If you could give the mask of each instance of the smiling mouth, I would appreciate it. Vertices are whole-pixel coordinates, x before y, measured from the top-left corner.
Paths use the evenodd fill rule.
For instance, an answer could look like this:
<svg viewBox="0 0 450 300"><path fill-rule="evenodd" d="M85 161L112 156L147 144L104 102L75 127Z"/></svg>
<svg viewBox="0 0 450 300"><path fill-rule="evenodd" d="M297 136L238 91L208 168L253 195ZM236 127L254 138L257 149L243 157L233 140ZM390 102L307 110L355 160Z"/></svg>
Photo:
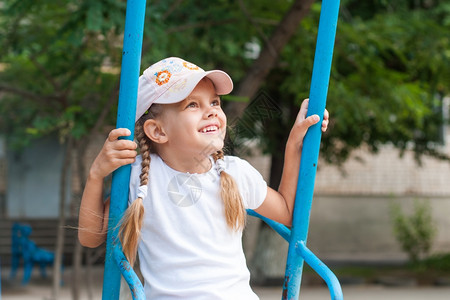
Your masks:
<svg viewBox="0 0 450 300"><path fill-rule="evenodd" d="M199 132L204 133L216 132L220 129L219 128L217 125L213 125L205 127L200 130L199 131Z"/></svg>

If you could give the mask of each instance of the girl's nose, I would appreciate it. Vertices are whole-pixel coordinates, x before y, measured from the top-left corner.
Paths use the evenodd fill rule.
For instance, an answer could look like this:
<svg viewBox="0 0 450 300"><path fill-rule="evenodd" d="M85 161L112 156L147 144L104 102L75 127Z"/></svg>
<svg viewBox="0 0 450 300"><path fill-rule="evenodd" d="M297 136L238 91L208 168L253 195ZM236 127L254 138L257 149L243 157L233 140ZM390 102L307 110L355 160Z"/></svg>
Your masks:
<svg viewBox="0 0 450 300"><path fill-rule="evenodd" d="M205 116L206 115L208 119L213 117L217 117L218 113L217 115L217 110L213 107L212 107L206 112Z"/></svg>

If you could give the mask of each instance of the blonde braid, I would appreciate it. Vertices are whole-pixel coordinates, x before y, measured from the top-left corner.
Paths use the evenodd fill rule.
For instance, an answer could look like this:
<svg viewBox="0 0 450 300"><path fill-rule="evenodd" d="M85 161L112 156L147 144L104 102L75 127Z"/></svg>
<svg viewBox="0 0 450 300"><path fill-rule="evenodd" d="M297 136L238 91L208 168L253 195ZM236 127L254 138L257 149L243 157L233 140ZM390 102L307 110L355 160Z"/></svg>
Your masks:
<svg viewBox="0 0 450 300"><path fill-rule="evenodd" d="M224 171L220 172L220 179L221 197L224 203L225 211L225 215L226 221L229 227L236 230L242 229L245 227L246 213L241 196L239 192L238 186L236 182L233 177ZM215 153L212 156L215 162L219 159L224 159L224 154L222 150L220 150Z"/></svg>
<svg viewBox="0 0 450 300"><path fill-rule="evenodd" d="M144 132L143 128L140 126L138 126L137 131L138 140L140 148L140 152L142 157L141 168L142 168L140 176L140 186L146 185L148 184L148 180L150 164L151 157L150 156L151 151L150 150L151 146L150 142Z"/></svg>
<svg viewBox="0 0 450 300"><path fill-rule="evenodd" d="M139 197L127 208L121 223L120 235L123 251L130 264L133 265L136 259L137 249L140 237L144 213L143 199ZM143 127L143 123L138 121L136 125L135 133L139 146L142 158L140 180L140 186L145 186L148 184L148 180L151 157L150 158L151 148L151 143L145 134Z"/></svg>

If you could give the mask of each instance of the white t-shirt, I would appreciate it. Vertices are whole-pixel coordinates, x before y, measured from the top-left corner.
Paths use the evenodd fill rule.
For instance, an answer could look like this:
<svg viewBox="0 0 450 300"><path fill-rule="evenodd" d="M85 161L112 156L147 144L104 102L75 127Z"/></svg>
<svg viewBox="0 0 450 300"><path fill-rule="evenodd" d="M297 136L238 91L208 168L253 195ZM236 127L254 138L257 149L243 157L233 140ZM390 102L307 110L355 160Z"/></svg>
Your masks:
<svg viewBox="0 0 450 300"><path fill-rule="evenodd" d="M143 275L146 298L159 300L180 299L210 300L214 299L241 300L259 299L250 288L249 281L250 276L242 248L242 231L231 230L226 223L223 203L220 196L220 178L214 164L210 171L200 174L192 174L179 172L167 166L159 156L152 154L149 175L148 194L144 202L144 219L138 251L141 271ZM233 177L237 183L245 208L255 209L261 205L267 195L267 185L260 173L244 160L230 156L225 156L225 171ZM141 172L141 158L140 155L132 166L130 185L130 203L135 200L140 181L139 176Z"/></svg>

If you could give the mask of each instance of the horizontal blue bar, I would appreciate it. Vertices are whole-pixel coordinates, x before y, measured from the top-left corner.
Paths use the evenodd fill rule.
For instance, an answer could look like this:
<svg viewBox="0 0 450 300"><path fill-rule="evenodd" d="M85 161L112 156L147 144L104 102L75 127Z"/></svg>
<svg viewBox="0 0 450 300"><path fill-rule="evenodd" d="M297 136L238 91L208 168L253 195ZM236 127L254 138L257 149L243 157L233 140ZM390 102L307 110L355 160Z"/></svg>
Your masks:
<svg viewBox="0 0 450 300"><path fill-rule="evenodd" d="M282 224L265 217L261 215L250 209L247 209L247 214L252 216L257 217L264 221L266 223L273 229L282 237L289 243L290 239L291 230L289 228Z"/></svg>
<svg viewBox="0 0 450 300"><path fill-rule="evenodd" d="M341 286L336 276L312 251L307 248L306 244L302 240L296 244L296 248L299 255L303 257L305 262L313 269L317 272L326 283L330 292L331 298L333 300L339 300L343 299L343 295Z"/></svg>

